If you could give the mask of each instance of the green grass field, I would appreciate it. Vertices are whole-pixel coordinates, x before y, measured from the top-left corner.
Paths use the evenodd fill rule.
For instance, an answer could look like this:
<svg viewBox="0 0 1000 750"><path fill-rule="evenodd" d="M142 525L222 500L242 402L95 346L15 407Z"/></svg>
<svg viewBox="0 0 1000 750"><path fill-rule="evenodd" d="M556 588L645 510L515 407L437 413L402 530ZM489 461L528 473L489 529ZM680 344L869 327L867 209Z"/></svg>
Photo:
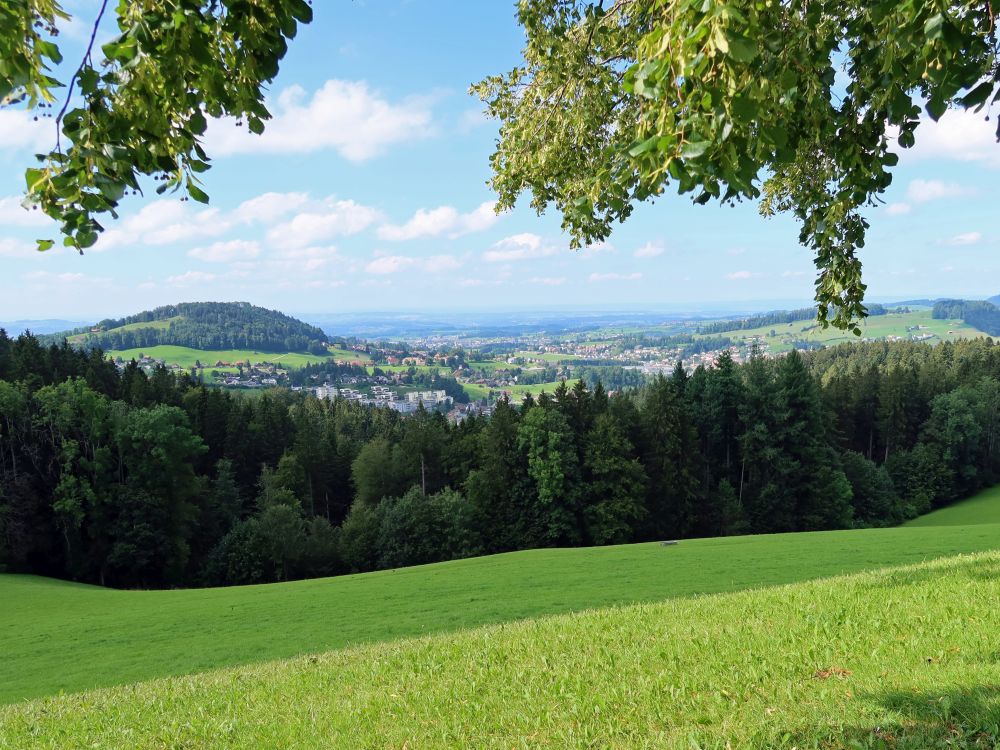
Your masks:
<svg viewBox="0 0 1000 750"><path fill-rule="evenodd" d="M537 550L368 574L263 586L171 591L117 591L29 576L0 575L0 640L4 645L4 659L0 661L0 702L208 670L213 668L319 652L367 642L390 640L593 608L783 584L953 555L1000 548L1000 525L949 525L949 519L992 520L1000 510L1000 489L966 502L989 514L969 514L964 503L939 512L937 526L688 540L669 547L653 544L565 550Z"/></svg>
<svg viewBox="0 0 1000 750"><path fill-rule="evenodd" d="M1000 739L1000 687L995 606L1000 599L1000 553L989 553L770 589L597 610L306 657L25 703L0 710L0 747L13 749L114 748L250 749L255 748L705 748L875 748L899 750L933 748L995 748Z"/></svg>
<svg viewBox="0 0 1000 750"><path fill-rule="evenodd" d="M186 369L194 366L199 360L206 370L217 369L213 367L217 361L227 362L248 361L254 364L265 363L274 363L290 369L302 367L307 364L319 364L331 358L302 353L282 353L260 352L249 350L200 350L187 347L170 345L157 346L124 350L112 350L107 352L109 357L121 357L125 360L138 359L143 355L163 360L168 364L175 364Z"/></svg>
<svg viewBox="0 0 1000 750"><path fill-rule="evenodd" d="M1000 524L1000 485L980 492L974 497L954 505L937 510L907 522L904 527L954 526L984 524Z"/></svg>
<svg viewBox="0 0 1000 750"><path fill-rule="evenodd" d="M933 320L930 309L921 309L905 313L895 313L870 317L861 324L862 338L882 339L888 336L896 336L907 339L916 334L932 334L929 344L987 335L981 331L959 320ZM789 350L794 341L807 341L832 346L842 343L857 342L859 338L852 334L835 328L821 329L810 321L796 321L790 324L778 324L751 329L727 332L722 334L698 334L695 338L706 338L725 336L737 341L761 336L774 353ZM916 326L922 326L919 330L906 330ZM775 337L768 336L771 330L775 331ZM802 330L811 327L808 331Z"/></svg>

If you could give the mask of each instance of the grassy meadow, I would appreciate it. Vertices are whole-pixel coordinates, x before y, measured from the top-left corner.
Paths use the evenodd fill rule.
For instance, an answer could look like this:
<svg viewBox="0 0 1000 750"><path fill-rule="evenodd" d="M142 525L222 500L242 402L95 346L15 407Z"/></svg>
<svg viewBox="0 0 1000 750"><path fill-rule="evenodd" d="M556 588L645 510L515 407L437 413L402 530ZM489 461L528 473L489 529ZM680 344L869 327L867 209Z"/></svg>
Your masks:
<svg viewBox="0 0 1000 750"><path fill-rule="evenodd" d="M861 323L862 338L881 339L891 335L907 339L916 334L932 334L934 338L928 342L937 343L987 335L960 320L934 320L930 309L917 309L907 313L894 313L870 317ZM824 330L816 325L814 321L796 321L790 324L775 324L752 329L727 332L722 334L696 334L696 338L728 337L736 341L762 336L774 352L788 351L796 341L806 341L831 346L843 343L856 343L859 339L851 333L830 327ZM906 330L916 326L922 326L919 330ZM768 336L772 330L776 332L774 337Z"/></svg>
<svg viewBox="0 0 1000 750"><path fill-rule="evenodd" d="M595 610L392 643L370 645L311 656L24 703L0 709L0 748L227 748L623 748L893 748L994 748L1000 739L1000 664L997 659L996 602L1000 600L1000 554L994 552L768 589Z"/></svg>
<svg viewBox="0 0 1000 750"><path fill-rule="evenodd" d="M771 586L1000 548L1000 526L981 522L995 519L1000 507L1000 490L938 512L939 526L806 533L685 540L672 547L655 543L592 548L535 550L359 575L257 586L167 591L118 591L30 576L0 575L0 638L6 651L0 665L0 702L82 690L323 651L375 641L385 641L588 609ZM949 518L961 518L965 526L949 525Z"/></svg>
<svg viewBox="0 0 1000 750"><path fill-rule="evenodd" d="M206 370L218 369L225 370L229 368L214 368L215 362L250 362L254 364L266 363L277 364L289 369L299 368L309 364L321 363L335 356L333 353L328 357L296 352L278 353L247 350L201 350L188 347L171 345L159 345L155 346L123 350L108 350L107 355L113 358L120 357L125 360L138 359L143 355L162 360L169 364L175 364L185 369L193 367L199 360ZM349 353L340 350L338 354L342 357Z"/></svg>

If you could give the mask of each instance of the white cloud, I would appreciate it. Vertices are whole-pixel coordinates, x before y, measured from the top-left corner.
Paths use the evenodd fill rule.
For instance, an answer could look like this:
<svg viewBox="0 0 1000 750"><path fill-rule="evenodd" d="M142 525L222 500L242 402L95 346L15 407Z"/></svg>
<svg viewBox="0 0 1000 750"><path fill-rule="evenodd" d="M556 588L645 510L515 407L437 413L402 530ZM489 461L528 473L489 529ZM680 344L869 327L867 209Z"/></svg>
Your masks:
<svg viewBox="0 0 1000 750"><path fill-rule="evenodd" d="M236 220L247 223L259 223L270 224L306 204L309 200L308 194L299 192L287 193L268 192L240 204L234 213Z"/></svg>
<svg viewBox="0 0 1000 750"><path fill-rule="evenodd" d="M54 147L56 134L54 120L33 119L37 117L26 110L8 109L0 109L0 149L22 149L34 152L44 152Z"/></svg>
<svg viewBox="0 0 1000 750"><path fill-rule="evenodd" d="M207 283L213 281L218 278L216 274L202 272L200 271L189 271L183 274L168 277L166 281L168 285L179 287L185 287L197 284Z"/></svg>
<svg viewBox="0 0 1000 750"><path fill-rule="evenodd" d="M74 287L89 286L105 287L111 285L111 279L104 277L97 277L77 272L52 273L47 271L33 271L23 275L23 279L39 286L61 285Z"/></svg>
<svg viewBox="0 0 1000 750"><path fill-rule="evenodd" d="M532 233L521 233L503 239L494 244L492 249L485 252L482 259L488 262L508 262L535 259L553 255L559 250L554 246L545 244L540 236Z"/></svg>
<svg viewBox="0 0 1000 750"><path fill-rule="evenodd" d="M381 255L368 263L364 268L367 273L375 275L389 275L412 269L430 273L441 273L461 268L462 262L453 256L445 255L432 256L425 258L395 255Z"/></svg>
<svg viewBox="0 0 1000 750"><path fill-rule="evenodd" d="M738 247L736 248L732 248L727 251L727 255L733 256L737 256L742 255L746 253L746 249L742 247Z"/></svg>
<svg viewBox="0 0 1000 750"><path fill-rule="evenodd" d="M549 286L556 286L565 284L567 280L566 277L533 277L528 279L528 283Z"/></svg>
<svg viewBox="0 0 1000 750"><path fill-rule="evenodd" d="M37 227L52 224L51 220L40 210L26 210L21 204L21 197L10 197L0 198L0 227Z"/></svg>
<svg viewBox="0 0 1000 750"><path fill-rule="evenodd" d="M665 247L659 243L647 242L633 253L634 257L639 258L651 258L661 256L665 251Z"/></svg>
<svg viewBox="0 0 1000 750"><path fill-rule="evenodd" d="M297 247L306 246L336 236L352 235L361 232L379 220L380 214L376 209L359 204L351 200L342 201L329 198L320 204L294 216L290 221L279 225L270 230L268 234L269 241L276 246Z"/></svg>
<svg viewBox="0 0 1000 750"><path fill-rule="evenodd" d="M438 236L448 233L451 238L487 229L496 223L500 218L494 210L495 202L484 202L473 211L465 214L460 214L457 209L451 206L443 206L433 209L418 209L410 220L402 225L385 225L379 228L378 233L379 238L390 241L403 241L430 236Z"/></svg>
<svg viewBox="0 0 1000 750"><path fill-rule="evenodd" d="M907 199L913 203L922 203L949 197L956 197L969 194L969 190L953 183L945 183L939 180L929 180L917 179L911 181L907 190Z"/></svg>
<svg viewBox="0 0 1000 750"><path fill-rule="evenodd" d="M982 238L982 234L979 232L969 232L956 235L942 242L944 244L952 246L966 246L978 244Z"/></svg>
<svg viewBox="0 0 1000 750"><path fill-rule="evenodd" d="M983 112L977 113L970 110L952 110L947 111L937 123L925 118L915 132L916 146L907 152L911 158L947 158L963 161L978 162L989 167L1000 168L1000 146L997 142L995 120L986 121Z"/></svg>
<svg viewBox="0 0 1000 750"><path fill-rule="evenodd" d="M887 206L886 211L887 214L893 216L909 214L912 210L910 205L906 203L892 203Z"/></svg>
<svg viewBox="0 0 1000 750"><path fill-rule="evenodd" d="M256 241L236 240L217 242L207 247L201 247L190 250L187 254L191 257L208 262L219 262L224 263L249 259L257 257L260 253L260 247Z"/></svg>
<svg viewBox="0 0 1000 750"><path fill-rule="evenodd" d="M363 82L329 80L310 97L302 87L297 85L287 88L268 105L274 117L265 123L265 132L259 136L250 133L246 127L237 128L231 118L211 123L207 138L209 152L220 155L274 153L307 153L327 149L335 150L344 158L357 163L384 153L389 145L428 136L432 131L432 116L428 98L411 97L396 103L389 102Z"/></svg>
<svg viewBox="0 0 1000 750"><path fill-rule="evenodd" d="M636 272L630 274L610 273L594 273L590 274L589 279L590 282L614 281L635 281L642 278L642 273Z"/></svg>
<svg viewBox="0 0 1000 750"><path fill-rule="evenodd" d="M35 243L31 243L11 238L0 238L0 257L17 258L25 258L38 257L40 254ZM54 252L50 250L49 253Z"/></svg>
<svg viewBox="0 0 1000 750"><path fill-rule="evenodd" d="M118 246L139 244L152 245L165 245L190 240L217 236L227 231L232 225L231 220L215 207L193 211L178 200L158 200L146 205L135 214L125 219L102 235L94 247L93 251L104 251Z"/></svg>
<svg viewBox="0 0 1000 750"><path fill-rule="evenodd" d="M742 270L726 274L725 278L729 280L746 280L759 277L761 274L744 270Z"/></svg>

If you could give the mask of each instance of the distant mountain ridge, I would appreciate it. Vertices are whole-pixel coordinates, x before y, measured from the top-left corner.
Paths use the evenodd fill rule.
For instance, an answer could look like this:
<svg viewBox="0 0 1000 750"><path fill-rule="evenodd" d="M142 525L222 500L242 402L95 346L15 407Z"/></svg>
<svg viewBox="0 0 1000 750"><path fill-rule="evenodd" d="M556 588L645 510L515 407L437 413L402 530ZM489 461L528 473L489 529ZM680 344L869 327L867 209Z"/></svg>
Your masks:
<svg viewBox="0 0 1000 750"><path fill-rule="evenodd" d="M106 350L122 350L163 345L174 345L206 350L243 349L268 352L298 352L327 353L328 337L322 330L280 312L242 302L195 302L164 306L119 319L106 319L90 328L82 328L60 334L72 344L88 348L100 347Z"/></svg>

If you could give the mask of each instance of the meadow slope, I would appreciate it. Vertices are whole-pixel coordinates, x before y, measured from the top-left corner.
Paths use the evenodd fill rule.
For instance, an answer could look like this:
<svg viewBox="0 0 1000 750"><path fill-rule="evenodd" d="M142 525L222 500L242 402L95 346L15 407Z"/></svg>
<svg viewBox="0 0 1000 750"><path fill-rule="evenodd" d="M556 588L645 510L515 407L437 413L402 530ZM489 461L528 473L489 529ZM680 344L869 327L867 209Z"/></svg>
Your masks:
<svg viewBox="0 0 1000 750"><path fill-rule="evenodd" d="M1000 598L1000 553L989 553L776 588L590 611L413 640L342 650L327 654L36 701L0 709L0 748L184 748L188 749L315 748L715 748L994 748L1000 740L1000 665L995 607Z"/></svg>
<svg viewBox="0 0 1000 750"><path fill-rule="evenodd" d="M648 544L564 550L537 550L359 575L258 586L169 591L118 591L30 576L0 575L0 640L5 646L0 664L0 704L64 691L71 692L341 648L373 641L385 641L586 609L783 584L973 552L1000 548L1000 525L973 525L879 529L686 540L675 546ZM981 510L970 514L965 503L942 511L937 518L961 517L966 524L992 518L1000 504L1000 491L989 491L987 499L966 501Z"/></svg>

